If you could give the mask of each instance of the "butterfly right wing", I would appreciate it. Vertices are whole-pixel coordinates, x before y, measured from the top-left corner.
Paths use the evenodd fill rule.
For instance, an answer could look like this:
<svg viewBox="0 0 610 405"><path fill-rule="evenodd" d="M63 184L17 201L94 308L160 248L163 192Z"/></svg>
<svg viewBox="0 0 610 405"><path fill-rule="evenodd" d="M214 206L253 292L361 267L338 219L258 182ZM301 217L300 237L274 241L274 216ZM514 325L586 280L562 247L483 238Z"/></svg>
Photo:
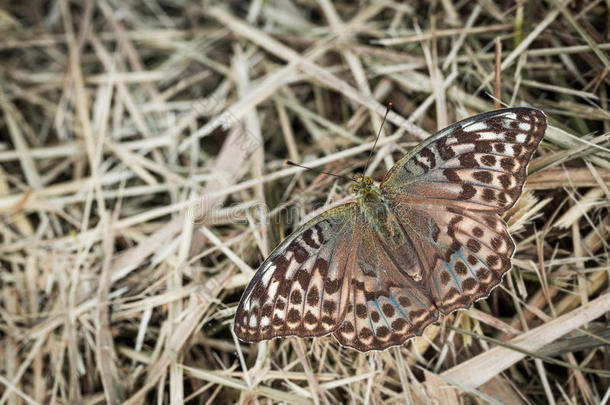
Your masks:
<svg viewBox="0 0 610 405"><path fill-rule="evenodd" d="M329 210L316 217L301 227L280 244L262 264L248 286L241 299L235 315L234 330L237 336L243 341L254 342L275 337L292 335L301 337L322 336L330 333L340 326L347 306L348 296L349 270L354 264L354 252L358 244L355 228L358 206L351 202Z"/></svg>
<svg viewBox="0 0 610 405"><path fill-rule="evenodd" d="M449 126L420 144L391 168L380 185L384 197L392 211L412 237L428 245L425 256L434 258L424 269L423 276L429 280L429 290L439 311L446 314L456 309L467 308L476 300L487 296L510 268L515 246L505 225L499 216L515 204L519 197L527 177L527 165L545 134L546 118L543 112L530 108L510 108L477 115Z"/></svg>
<svg viewBox="0 0 610 405"><path fill-rule="evenodd" d="M466 209L460 206L442 205L432 202L425 204L421 202L414 203L407 196L395 196L387 203L404 230L419 244L425 246L421 255L428 261L426 267L422 273L422 282L427 284L427 289L432 300L441 313L447 314L457 309L468 308L475 301L488 296L493 289L500 283L504 275L511 267L511 259L515 249L515 245L506 226L497 213L484 210Z"/></svg>

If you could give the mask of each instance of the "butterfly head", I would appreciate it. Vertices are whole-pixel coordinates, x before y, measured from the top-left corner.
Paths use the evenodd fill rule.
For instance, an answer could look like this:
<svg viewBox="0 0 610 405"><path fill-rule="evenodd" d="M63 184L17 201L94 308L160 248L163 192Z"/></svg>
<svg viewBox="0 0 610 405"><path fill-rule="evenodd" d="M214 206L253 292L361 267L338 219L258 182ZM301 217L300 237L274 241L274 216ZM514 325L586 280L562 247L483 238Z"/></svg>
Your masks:
<svg viewBox="0 0 610 405"><path fill-rule="evenodd" d="M357 173L352 177L355 183L352 185L351 192L357 194L359 199L363 199L369 196L376 196L380 194L379 188L373 184L373 179L367 176L363 176L361 173Z"/></svg>

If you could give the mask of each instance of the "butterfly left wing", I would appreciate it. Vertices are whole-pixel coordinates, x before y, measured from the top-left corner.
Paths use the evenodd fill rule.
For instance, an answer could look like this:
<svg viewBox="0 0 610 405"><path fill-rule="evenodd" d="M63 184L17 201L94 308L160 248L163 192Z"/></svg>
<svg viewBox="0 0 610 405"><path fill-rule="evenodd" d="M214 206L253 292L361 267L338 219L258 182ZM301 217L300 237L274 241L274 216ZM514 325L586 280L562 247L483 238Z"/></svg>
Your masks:
<svg viewBox="0 0 610 405"><path fill-rule="evenodd" d="M316 217L301 227L281 243L262 264L248 286L241 299L235 315L234 330L237 336L243 341L254 342L275 337L292 335L301 337L321 336L332 332L340 325L346 308L349 277L345 276L353 264L353 254L358 244L354 230L354 218L357 214L358 208L356 204L350 203L331 209Z"/></svg>
<svg viewBox="0 0 610 405"><path fill-rule="evenodd" d="M458 204L463 208L504 212L514 205L520 195L527 176L527 166L538 145L544 136L546 125L546 117L541 111L530 108L511 108L480 114L456 123L427 139L393 166L384 178L380 186L385 193L408 196L413 200L434 200L440 204Z"/></svg>

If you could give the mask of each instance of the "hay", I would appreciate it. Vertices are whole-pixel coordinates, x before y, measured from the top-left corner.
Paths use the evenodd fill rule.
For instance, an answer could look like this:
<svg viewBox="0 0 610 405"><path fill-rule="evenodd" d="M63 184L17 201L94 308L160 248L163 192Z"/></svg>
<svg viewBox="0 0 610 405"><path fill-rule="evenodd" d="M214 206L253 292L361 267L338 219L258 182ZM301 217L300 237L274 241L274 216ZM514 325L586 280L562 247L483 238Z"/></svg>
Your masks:
<svg viewBox="0 0 610 405"><path fill-rule="evenodd" d="M482 2L410 2L332 3L328 1L176 2L61 1L13 2L0 9L0 106L0 403L263 403L327 404L336 403L394 404L413 403L606 403L610 398L609 370L610 160L608 1ZM238 299L263 258L306 217L346 200L348 188L343 180L283 165L285 158L345 176L362 169L389 100L393 104L367 172L378 180L408 148L450 123L501 104L534 106L547 112L550 128L532 163L524 195L506 217L518 247L512 271L488 299L430 326L423 336L388 351L364 354L340 347L333 338L279 339L255 345L240 344L230 330Z"/></svg>

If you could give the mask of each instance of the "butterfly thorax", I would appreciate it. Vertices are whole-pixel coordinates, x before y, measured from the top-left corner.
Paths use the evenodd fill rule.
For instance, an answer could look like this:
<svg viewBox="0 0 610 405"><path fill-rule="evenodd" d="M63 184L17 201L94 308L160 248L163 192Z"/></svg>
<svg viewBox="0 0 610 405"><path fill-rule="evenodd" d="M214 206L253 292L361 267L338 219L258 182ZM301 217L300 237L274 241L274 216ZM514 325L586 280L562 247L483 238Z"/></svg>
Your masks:
<svg viewBox="0 0 610 405"><path fill-rule="evenodd" d="M398 225L394 220L394 216L388 207L382 196L380 188L375 185L371 177L356 174L354 177L355 183L352 188L353 192L357 194L357 200L360 210L363 214L366 221L372 224L382 238L391 241L399 236Z"/></svg>
<svg viewBox="0 0 610 405"><path fill-rule="evenodd" d="M352 187L352 191L356 194L359 207L364 216L366 221L371 223L383 238L394 234L393 230L388 228L388 221L391 216L385 203L382 198L381 190L377 186L373 184L373 178L356 174L354 178L355 183Z"/></svg>

